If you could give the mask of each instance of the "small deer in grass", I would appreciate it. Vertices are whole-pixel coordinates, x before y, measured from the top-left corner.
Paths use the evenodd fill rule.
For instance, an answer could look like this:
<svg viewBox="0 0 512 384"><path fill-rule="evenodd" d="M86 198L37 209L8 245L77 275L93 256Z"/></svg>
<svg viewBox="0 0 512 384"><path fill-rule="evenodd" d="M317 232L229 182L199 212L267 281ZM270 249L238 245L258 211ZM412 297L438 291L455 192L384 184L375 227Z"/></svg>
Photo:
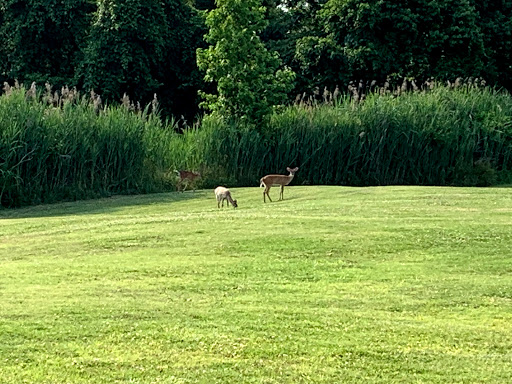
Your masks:
<svg viewBox="0 0 512 384"><path fill-rule="evenodd" d="M219 186L214 190L219 209L221 206L221 201L222 203L222 208L225 200L227 201L227 205L228 207L231 202L231 205L235 208L237 208L237 200L233 200L231 194L231 192L227 188Z"/></svg>
<svg viewBox="0 0 512 384"><path fill-rule="evenodd" d="M299 168L297 167L293 169L287 167L287 171L291 173L288 175L275 175L273 174L264 176L260 180L260 187L265 187L263 194L264 202L266 202L265 195L266 195L272 203L272 201L269 195L269 191L272 186L280 186L280 196L279 200L285 199L283 194L284 190L284 186L288 185L293 179L295 174Z"/></svg>
<svg viewBox="0 0 512 384"><path fill-rule="evenodd" d="M194 181L199 178L201 177L200 173L190 171L182 170L175 170L174 172L178 175L179 179L177 185L178 192L179 191L184 192L187 187L191 184L193 185L193 189L195 192L195 186ZM181 189L183 185L184 185L183 189Z"/></svg>

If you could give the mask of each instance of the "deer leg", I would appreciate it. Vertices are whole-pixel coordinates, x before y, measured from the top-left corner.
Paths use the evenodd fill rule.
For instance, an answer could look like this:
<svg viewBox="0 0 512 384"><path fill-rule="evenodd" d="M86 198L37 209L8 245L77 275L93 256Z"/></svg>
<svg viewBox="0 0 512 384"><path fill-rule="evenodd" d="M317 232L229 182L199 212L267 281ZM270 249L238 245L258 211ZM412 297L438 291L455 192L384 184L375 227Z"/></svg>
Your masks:
<svg viewBox="0 0 512 384"><path fill-rule="evenodd" d="M264 195L266 192L266 194L269 199L271 203L272 201L272 200L269 194L270 187L266 187L265 190Z"/></svg>
<svg viewBox="0 0 512 384"><path fill-rule="evenodd" d="M278 200L284 200L284 187L282 184L280 187L280 199Z"/></svg>

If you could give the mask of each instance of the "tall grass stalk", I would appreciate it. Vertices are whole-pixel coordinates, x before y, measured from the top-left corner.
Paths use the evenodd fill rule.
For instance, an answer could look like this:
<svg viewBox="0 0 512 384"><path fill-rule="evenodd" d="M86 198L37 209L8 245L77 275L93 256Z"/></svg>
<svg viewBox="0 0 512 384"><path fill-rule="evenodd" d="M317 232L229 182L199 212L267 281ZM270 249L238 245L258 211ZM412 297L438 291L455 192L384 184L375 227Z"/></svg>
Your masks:
<svg viewBox="0 0 512 384"><path fill-rule="evenodd" d="M6 93L0 97L0 198L2 206L16 206L63 200L70 200L121 193L138 193L165 190L163 163L162 159L167 147L159 144L169 142L173 132L165 129L159 117L147 110L135 112L123 106L99 108L95 100L76 95L71 98L64 96L48 97L48 91L43 95L32 89L26 90L22 87L11 88L7 86Z"/></svg>
<svg viewBox="0 0 512 384"><path fill-rule="evenodd" d="M175 189L174 169L198 170L202 175L202 186L208 188L219 185L236 186L255 186L265 173L284 173L287 166L300 166L294 184L326 184L359 186L401 184L479 186L512 181L512 98L507 94L491 89L471 86L457 87L434 86L421 91L392 94L376 90L358 98L347 96L316 105L301 104L288 107L272 115L269 124L258 129L236 122L227 122L217 117L207 116L181 134L176 133L176 120L163 121L150 105L142 111L125 99L120 107L100 107L99 99L95 94L90 98L80 97L76 91L64 90L57 96L48 89L42 95L33 87L27 90L19 86L13 88L7 87L4 95L0 96L0 200L2 206L16 206L61 200L70 200L121 193L143 193Z"/></svg>
<svg viewBox="0 0 512 384"><path fill-rule="evenodd" d="M234 185L245 186L257 184L260 177L269 172L285 172L286 166L300 166L295 182L305 184L339 184L359 186L401 184L434 185L485 185L510 181L512 166L512 98L507 94L487 88L463 87L456 89L439 85L425 92L406 92L398 96L376 92L366 95L364 102L356 102L350 97L341 98L333 105L296 105L272 116L269 126L257 131L238 125L208 118L203 121L202 128L189 141L200 147L204 157L203 163L209 165L211 180L205 182L211 184L220 179L227 179Z"/></svg>

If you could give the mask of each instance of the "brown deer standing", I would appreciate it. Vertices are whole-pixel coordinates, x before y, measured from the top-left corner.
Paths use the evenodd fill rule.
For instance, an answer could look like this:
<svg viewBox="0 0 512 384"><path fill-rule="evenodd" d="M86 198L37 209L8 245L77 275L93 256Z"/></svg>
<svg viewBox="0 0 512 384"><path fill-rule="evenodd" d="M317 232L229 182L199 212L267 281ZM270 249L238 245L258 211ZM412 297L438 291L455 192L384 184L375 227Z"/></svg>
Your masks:
<svg viewBox="0 0 512 384"><path fill-rule="evenodd" d="M174 172L178 175L179 179L177 185L178 192L184 184L183 190L182 188L181 193L182 191L183 193L190 183L191 184L193 185L193 189L195 192L195 185L194 181L199 178L201 177L200 173L192 172L193 171L179 170L180 171L176 170Z"/></svg>
<svg viewBox="0 0 512 384"><path fill-rule="evenodd" d="M222 201L222 208L225 200L227 201L227 206L229 206L229 202L235 208L237 208L237 200L233 200L231 194L231 192L227 188L220 186L215 189L215 194L218 204L218 208L220 208L221 207L221 203Z"/></svg>
<svg viewBox="0 0 512 384"><path fill-rule="evenodd" d="M264 176L260 180L260 187L265 187L263 194L264 202L266 202L265 195L266 195L272 203L272 201L269 195L269 191L272 186L280 186L280 196L279 200L284 200L284 186L288 185L293 179L295 174L299 168L297 167L293 169L287 167L287 171L291 173L288 175L275 175L273 174Z"/></svg>

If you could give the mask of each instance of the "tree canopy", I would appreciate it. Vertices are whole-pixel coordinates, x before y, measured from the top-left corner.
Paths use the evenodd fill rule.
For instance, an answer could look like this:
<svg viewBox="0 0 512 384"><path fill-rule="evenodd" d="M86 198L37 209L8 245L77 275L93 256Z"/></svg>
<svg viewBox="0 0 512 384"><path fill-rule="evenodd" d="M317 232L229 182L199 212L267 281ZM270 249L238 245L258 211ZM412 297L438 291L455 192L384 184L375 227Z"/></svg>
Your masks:
<svg viewBox="0 0 512 384"><path fill-rule="evenodd" d="M272 106L284 102L286 98L286 94L291 88L294 74L289 70L279 68L281 63L277 52L270 52L265 46L259 36L266 26L264 16L265 8L261 6L261 0L217 0L217 8L208 14L205 22L210 31L205 37L210 46L206 49L198 49L198 62L200 69L205 71L205 80L217 82L217 94L203 94L205 100L204 104L207 109L228 117L246 118L252 121L260 121L270 113Z"/></svg>
<svg viewBox="0 0 512 384"><path fill-rule="evenodd" d="M294 98L297 93L311 93L315 88L344 89L352 81L400 81L405 78L421 82L428 79L453 80L458 77L486 79L487 84L512 89L512 0L400 0L250 0L246 1L232 0L128 0L0 0L0 81L44 84L49 81L56 89L66 85L87 92L92 89L110 102L118 102L126 92L132 100L148 102L156 92L164 113L192 118L200 112L198 90L207 96L203 105L210 110L257 119L265 114L263 105L271 106ZM295 74L294 88L290 88L291 72Z"/></svg>

